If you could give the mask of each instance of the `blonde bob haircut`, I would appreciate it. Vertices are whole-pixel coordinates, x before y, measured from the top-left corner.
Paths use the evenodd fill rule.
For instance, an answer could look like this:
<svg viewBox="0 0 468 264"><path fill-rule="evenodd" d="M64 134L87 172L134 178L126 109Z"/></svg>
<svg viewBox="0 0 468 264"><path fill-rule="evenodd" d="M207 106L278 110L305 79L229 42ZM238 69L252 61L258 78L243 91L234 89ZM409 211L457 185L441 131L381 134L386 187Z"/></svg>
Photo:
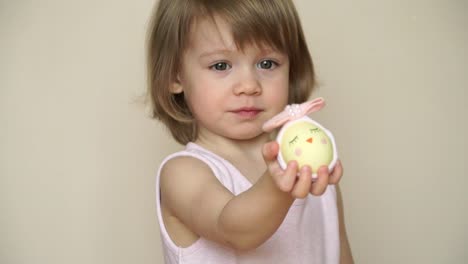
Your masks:
<svg viewBox="0 0 468 264"><path fill-rule="evenodd" d="M291 0L160 0L154 13L148 30L147 49L147 63L148 85L147 98L151 104L152 117L158 119L165 124L176 141L184 145L191 141L195 141L197 137L197 126L185 101L183 93L177 94L171 93L170 88L175 81L181 66L182 56L189 43L191 25L198 19L211 19L215 21L215 16L223 19L230 25L234 39L238 48L242 50L246 44L267 45L288 55L290 63L289 82L289 103L301 103L307 100L315 85L315 75L312 61L295 7Z"/></svg>

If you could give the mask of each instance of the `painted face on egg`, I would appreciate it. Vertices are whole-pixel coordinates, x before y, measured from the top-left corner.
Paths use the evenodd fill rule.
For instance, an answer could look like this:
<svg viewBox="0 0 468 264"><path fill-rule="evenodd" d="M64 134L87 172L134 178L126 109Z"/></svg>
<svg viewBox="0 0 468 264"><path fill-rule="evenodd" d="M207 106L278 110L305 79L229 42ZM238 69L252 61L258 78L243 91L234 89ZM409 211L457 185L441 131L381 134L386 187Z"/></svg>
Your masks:
<svg viewBox="0 0 468 264"><path fill-rule="evenodd" d="M281 154L285 162L287 163L291 160L297 160L300 169L303 165L308 165L312 168L312 172L316 173L319 168L324 165L328 166L333 161L333 147L332 142L329 137L321 128L310 122L301 121L290 125L286 128L280 141L281 148Z"/></svg>

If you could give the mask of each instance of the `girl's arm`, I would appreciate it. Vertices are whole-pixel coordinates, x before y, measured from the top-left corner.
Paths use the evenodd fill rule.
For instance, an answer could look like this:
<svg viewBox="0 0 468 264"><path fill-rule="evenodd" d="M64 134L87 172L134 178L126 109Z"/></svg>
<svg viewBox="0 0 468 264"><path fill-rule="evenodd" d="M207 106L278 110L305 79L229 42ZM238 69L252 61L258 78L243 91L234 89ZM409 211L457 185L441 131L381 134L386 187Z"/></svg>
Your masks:
<svg viewBox="0 0 468 264"><path fill-rule="evenodd" d="M341 191L338 184L337 186L336 184L337 195L337 199L338 213L339 219L340 241L340 263L343 264L354 264L354 263L347 235L344 218L344 213L342 196Z"/></svg>
<svg viewBox="0 0 468 264"><path fill-rule="evenodd" d="M294 199L291 195L280 190L275 184L271 176L267 172L247 191L239 195L235 196L221 184L207 165L198 159L190 157L178 157L167 162L161 172L161 196L162 206L185 225L189 229L197 235L221 243L237 250L247 250L255 248L268 239L279 227L287 213ZM295 177L296 170L291 166L287 172Z"/></svg>
<svg viewBox="0 0 468 264"><path fill-rule="evenodd" d="M284 172L275 160L279 149L276 141L264 146L263 155L269 168L249 190L235 196L220 183L211 170L204 162L192 157L179 157L168 161L161 171L161 199L164 210L177 219L196 236L201 236L238 250L248 250L256 248L263 243L279 228L295 198L303 198L311 192L317 195L322 194L326 189L330 178L338 178L342 175L329 175L326 170L319 174L319 179L311 185L311 169L304 166L297 177L297 162L291 161Z"/></svg>
<svg viewBox="0 0 468 264"><path fill-rule="evenodd" d="M297 162L291 162L285 171L281 171L278 163L276 167L271 165L275 162L278 149L278 145L274 143L265 145L263 153L266 162L270 164L269 168L251 188L239 195L235 196L220 183L211 170L204 162L192 157L178 157L167 162L161 172L161 199L164 210L177 219L196 236L202 236L206 238L228 246L237 250L247 250L256 248L263 243L278 229L295 198L302 198L309 194L311 187L311 168L302 169L297 179ZM324 192L327 184L323 184L323 188L314 190L319 194Z"/></svg>

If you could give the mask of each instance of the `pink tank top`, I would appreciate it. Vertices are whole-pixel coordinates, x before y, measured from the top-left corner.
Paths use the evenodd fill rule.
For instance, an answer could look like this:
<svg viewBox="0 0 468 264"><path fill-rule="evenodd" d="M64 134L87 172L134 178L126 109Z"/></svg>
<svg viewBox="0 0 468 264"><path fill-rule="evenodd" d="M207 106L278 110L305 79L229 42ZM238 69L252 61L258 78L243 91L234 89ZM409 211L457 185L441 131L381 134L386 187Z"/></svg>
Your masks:
<svg viewBox="0 0 468 264"><path fill-rule="evenodd" d="M259 263L272 264L279 263L284 264L288 263L297 264L307 263L326 264L339 264L339 250L340 246L339 239L338 219L335 186L330 185L322 196L318 197L310 195L304 199L298 199L294 202L282 224L273 236L263 244L254 250L247 252L239 252L201 237L193 244L187 248L178 247L169 236L162 219L159 182L161 169L167 161L175 157L184 156L190 156L198 159L206 163L220 182L235 195L239 194L249 189L252 185L232 164L219 156L193 143L188 143L185 150L170 155L161 163L156 180L156 204L165 262L167 264L190 264L194 263L201 264L248 264Z"/></svg>

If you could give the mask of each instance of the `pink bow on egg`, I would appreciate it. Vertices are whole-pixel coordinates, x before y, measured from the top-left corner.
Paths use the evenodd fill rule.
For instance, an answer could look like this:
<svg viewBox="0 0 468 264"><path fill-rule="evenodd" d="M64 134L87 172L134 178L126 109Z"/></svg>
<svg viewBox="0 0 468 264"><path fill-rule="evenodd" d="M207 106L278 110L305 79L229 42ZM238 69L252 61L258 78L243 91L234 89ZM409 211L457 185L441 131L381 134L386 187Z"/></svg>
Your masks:
<svg viewBox="0 0 468 264"><path fill-rule="evenodd" d="M264 124L262 128L265 132L270 132L276 128L282 126L287 122L295 120L303 117L311 113L318 111L324 107L325 103L324 98L315 98L317 99L299 104L295 104L287 105L284 110L266 122Z"/></svg>

